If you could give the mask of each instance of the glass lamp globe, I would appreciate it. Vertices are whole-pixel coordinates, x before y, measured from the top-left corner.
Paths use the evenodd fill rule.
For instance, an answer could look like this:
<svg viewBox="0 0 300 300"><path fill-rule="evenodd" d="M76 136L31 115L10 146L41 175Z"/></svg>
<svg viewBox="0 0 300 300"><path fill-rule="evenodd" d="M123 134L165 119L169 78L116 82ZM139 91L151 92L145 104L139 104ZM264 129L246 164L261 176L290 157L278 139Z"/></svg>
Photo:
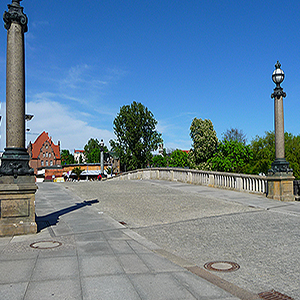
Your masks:
<svg viewBox="0 0 300 300"><path fill-rule="evenodd" d="M277 60L277 64L275 65L276 69L274 71L272 75L272 79L275 84L278 85L283 82L285 76L283 71L284 70L280 69L281 65Z"/></svg>

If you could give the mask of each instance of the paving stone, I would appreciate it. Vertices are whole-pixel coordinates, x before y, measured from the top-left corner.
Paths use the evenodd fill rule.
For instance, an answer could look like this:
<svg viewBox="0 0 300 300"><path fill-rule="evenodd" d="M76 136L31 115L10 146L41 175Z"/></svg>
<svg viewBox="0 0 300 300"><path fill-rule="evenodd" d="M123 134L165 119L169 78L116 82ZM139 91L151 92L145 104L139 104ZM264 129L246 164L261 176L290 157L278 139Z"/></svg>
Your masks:
<svg viewBox="0 0 300 300"><path fill-rule="evenodd" d="M77 250L79 255L104 255L113 254L113 252L110 246L107 241L97 241L95 242L77 242Z"/></svg>
<svg viewBox="0 0 300 300"><path fill-rule="evenodd" d="M144 262L140 259L138 255L134 254L121 254L123 255L118 255L118 257L124 269L127 274L136 273L145 273L150 272L150 270Z"/></svg>
<svg viewBox="0 0 300 300"><path fill-rule="evenodd" d="M116 240L118 241L113 240L109 240L108 242L114 253L117 254L126 253L131 254L129 253L134 253L133 249L130 246L127 242L128 241L122 241Z"/></svg>
<svg viewBox="0 0 300 300"><path fill-rule="evenodd" d="M93 232L89 233L90 232L86 233L78 234L76 236L76 241L79 242L88 242L105 241L106 239L104 233L100 232Z"/></svg>
<svg viewBox="0 0 300 300"><path fill-rule="evenodd" d="M84 277L89 276L110 275L115 275L124 273L124 271L116 257L113 255L107 256L109 255L104 255L102 256L84 256L79 258L80 271L82 276Z"/></svg>
<svg viewBox="0 0 300 300"><path fill-rule="evenodd" d="M83 278L82 282L83 288L83 299L86 300L139 300L141 299L128 278L124 275L114 275L116 276L87 277Z"/></svg>
<svg viewBox="0 0 300 300"><path fill-rule="evenodd" d="M177 265L158 255L154 254L140 254L139 256L143 261L152 271L157 272L171 272L179 271L183 270Z"/></svg>
<svg viewBox="0 0 300 300"><path fill-rule="evenodd" d="M78 262L77 257L73 256L74 257L56 257L55 259L51 258L40 258L37 260L35 268L33 272L31 280L34 281L40 281L53 280L71 278L78 278L79 276Z"/></svg>
<svg viewBox="0 0 300 300"><path fill-rule="evenodd" d="M3 300L22 300L24 299L24 295L26 291L27 285L28 287L28 282L22 282L20 283L14 283L4 284L0 284L0 299Z"/></svg>
<svg viewBox="0 0 300 300"><path fill-rule="evenodd" d="M75 300L82 300L82 295L81 291L79 278L75 279L70 279L62 280L64 279L55 280L51 280L35 282L30 282L24 300L47 300L52 299Z"/></svg>
<svg viewBox="0 0 300 300"><path fill-rule="evenodd" d="M149 300L187 300L198 299L193 296L190 292L181 285L169 274L142 274L140 275L129 275L130 278L135 288L142 299Z"/></svg>
<svg viewBox="0 0 300 300"><path fill-rule="evenodd" d="M217 287L204 279L198 277L189 272L179 272L172 274L176 279L179 282L184 286L198 299L202 298L213 299L238 299L227 292Z"/></svg>
<svg viewBox="0 0 300 300"><path fill-rule="evenodd" d="M35 259L24 259L22 260L13 260L1 261L0 266L0 284L11 283L29 282L35 263Z"/></svg>

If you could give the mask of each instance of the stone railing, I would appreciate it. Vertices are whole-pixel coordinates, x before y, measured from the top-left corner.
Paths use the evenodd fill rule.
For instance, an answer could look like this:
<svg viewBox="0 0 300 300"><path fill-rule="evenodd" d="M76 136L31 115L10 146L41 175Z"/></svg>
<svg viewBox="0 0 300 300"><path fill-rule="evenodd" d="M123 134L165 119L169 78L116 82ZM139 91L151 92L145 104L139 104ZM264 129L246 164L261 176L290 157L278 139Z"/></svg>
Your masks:
<svg viewBox="0 0 300 300"><path fill-rule="evenodd" d="M262 194L267 194L267 180L265 176L252 175L229 173L216 172L176 168L146 168L124 173L123 173L113 178L116 180L138 180L142 179L175 181L192 184L233 190L243 192Z"/></svg>

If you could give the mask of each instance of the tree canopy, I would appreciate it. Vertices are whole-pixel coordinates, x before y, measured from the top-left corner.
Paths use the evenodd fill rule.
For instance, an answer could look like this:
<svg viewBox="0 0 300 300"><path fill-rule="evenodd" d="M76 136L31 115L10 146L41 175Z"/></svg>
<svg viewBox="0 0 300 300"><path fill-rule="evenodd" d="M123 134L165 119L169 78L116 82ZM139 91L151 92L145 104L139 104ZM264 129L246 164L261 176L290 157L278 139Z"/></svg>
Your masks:
<svg viewBox="0 0 300 300"><path fill-rule="evenodd" d="M152 159L152 161L151 165L154 167L167 167L168 163L167 158L165 156L161 155L154 155Z"/></svg>
<svg viewBox="0 0 300 300"><path fill-rule="evenodd" d="M114 151L119 155L122 168L126 170L132 170L146 167L152 158L151 151L155 151L160 143L162 142L161 134L156 131L156 127L157 123L152 112L142 104L134 101L131 105L125 105L121 107L119 112L113 122L113 127L116 138L115 140L110 140L112 151Z"/></svg>
<svg viewBox="0 0 300 300"><path fill-rule="evenodd" d="M70 150L64 149L61 152L61 164L63 165L70 164L74 164L75 160L74 161L74 156L68 151Z"/></svg>
<svg viewBox="0 0 300 300"><path fill-rule="evenodd" d="M100 162L101 148L100 143L98 139L90 138L86 145L84 146L85 154L86 159L87 163L96 163ZM104 146L103 149L104 152L108 152L108 150L106 146Z"/></svg>
<svg viewBox="0 0 300 300"><path fill-rule="evenodd" d="M189 167L189 163L188 154L181 150L177 149L171 153L169 164L170 167L179 167L183 168L185 167Z"/></svg>
<svg viewBox="0 0 300 300"><path fill-rule="evenodd" d="M231 129L227 129L226 132L223 133L223 140L232 141L237 141L246 145L247 140L246 136L247 135L243 133L243 131L236 128L229 128Z"/></svg>
<svg viewBox="0 0 300 300"><path fill-rule="evenodd" d="M190 127L190 136L192 140L192 148L189 155L193 167L198 167L202 164L207 162L214 154L216 152L218 143L218 139L211 120L207 119L203 120L201 119L194 118Z"/></svg>
<svg viewBox="0 0 300 300"><path fill-rule="evenodd" d="M267 175L272 163L275 159L275 136L274 131L267 131L263 137L256 136L256 138L251 141L250 147L253 153L253 160L250 161L248 167L248 173L256 174L263 173ZM290 163L290 166L293 170L293 174L296 179L300 179L300 136L295 136L290 133L285 132L285 156L286 160Z"/></svg>
<svg viewBox="0 0 300 300"><path fill-rule="evenodd" d="M208 163L211 164L212 170L223 172L243 173L246 172L247 164L251 161L253 156L252 151L249 146L243 145L245 144L236 140L226 140L226 139L219 143L217 151L211 159L209 159Z"/></svg>

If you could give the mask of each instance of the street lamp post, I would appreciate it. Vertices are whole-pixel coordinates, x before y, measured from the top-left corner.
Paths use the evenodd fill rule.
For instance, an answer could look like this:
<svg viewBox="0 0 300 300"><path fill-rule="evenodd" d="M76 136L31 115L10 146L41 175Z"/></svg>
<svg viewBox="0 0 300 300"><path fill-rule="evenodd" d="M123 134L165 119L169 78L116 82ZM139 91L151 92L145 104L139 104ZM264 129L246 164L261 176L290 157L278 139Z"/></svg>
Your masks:
<svg viewBox="0 0 300 300"><path fill-rule="evenodd" d="M103 139L101 139L100 144L100 153L101 157L100 155L101 170L101 175L103 175L104 171L104 157L103 159L104 144Z"/></svg>
<svg viewBox="0 0 300 300"><path fill-rule="evenodd" d="M21 0L12 0L12 4L8 4L8 11L5 11L3 16L4 26L7 31L6 79L6 147L1 160L0 173L0 236L10 236L36 233L37 229L37 225L35 221L35 193L37 189L33 170L29 165L30 157L25 146L25 67L24 34L28 29L27 25L28 19L20 4Z"/></svg>
<svg viewBox="0 0 300 300"><path fill-rule="evenodd" d="M284 122L283 99L287 96L283 89L280 85L283 81L286 76L281 68L281 64L277 61L274 71L272 75L272 79L276 86L273 93L272 92L271 98L274 98L274 115L275 137L275 161L272 163L271 168L268 173L268 197L274 199L284 201L291 201L295 200L293 193L293 170L289 168L289 164L285 158Z"/></svg>

